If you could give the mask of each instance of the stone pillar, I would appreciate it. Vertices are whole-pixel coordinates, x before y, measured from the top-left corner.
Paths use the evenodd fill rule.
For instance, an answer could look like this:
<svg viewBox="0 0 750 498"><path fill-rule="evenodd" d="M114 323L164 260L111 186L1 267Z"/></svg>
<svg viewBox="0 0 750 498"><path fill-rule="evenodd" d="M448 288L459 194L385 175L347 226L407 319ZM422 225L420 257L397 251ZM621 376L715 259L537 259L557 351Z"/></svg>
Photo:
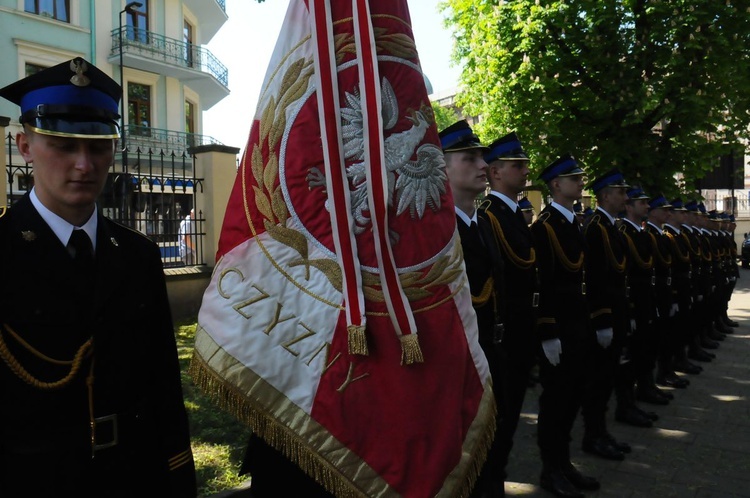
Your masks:
<svg viewBox="0 0 750 498"><path fill-rule="evenodd" d="M215 258L227 203L237 174L237 156L240 150L239 148L213 144L200 146L190 149L191 153L195 154L195 178L204 178L203 191L197 186L195 212L197 217L199 212L203 213L204 222L202 227L196 227L205 233L202 247L204 262L210 267L215 267Z"/></svg>
<svg viewBox="0 0 750 498"><path fill-rule="evenodd" d="M0 211L6 207L8 201L7 194L8 185L7 184L7 168L8 164L6 154L7 149L6 136L8 132L7 128L10 122L10 118L4 116L0 116L0 136L2 139L2 150L0 150L0 172L3 172L0 175Z"/></svg>

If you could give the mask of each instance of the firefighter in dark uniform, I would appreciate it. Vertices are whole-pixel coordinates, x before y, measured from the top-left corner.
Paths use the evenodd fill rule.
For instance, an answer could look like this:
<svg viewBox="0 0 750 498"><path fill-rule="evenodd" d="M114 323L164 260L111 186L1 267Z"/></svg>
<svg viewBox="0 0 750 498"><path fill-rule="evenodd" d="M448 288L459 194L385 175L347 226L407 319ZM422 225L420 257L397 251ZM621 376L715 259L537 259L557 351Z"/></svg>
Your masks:
<svg viewBox="0 0 750 498"><path fill-rule="evenodd" d="M558 496L571 497L583 497L581 490L596 490L601 486L596 479L581 474L570 461L571 431L581 403L586 375L586 363L592 347L590 334L584 259L584 240L573 211L574 202L580 199L584 185L584 172L573 157L565 155L546 167L538 178L545 183L553 200L544 208L531 228L540 276L540 297L537 322L537 331L541 344L539 362L542 391L539 400L539 409L537 439L543 466L540 481L541 487Z"/></svg>
<svg viewBox="0 0 750 498"><path fill-rule="evenodd" d="M532 236L522 206L517 202L518 196L526 186L529 170L529 159L522 147L517 135L513 132L494 141L484 158L488 165L488 178L491 191L480 206L480 217L488 219L494 236L494 242L503 258L505 279L497 283L502 287L499 291L504 296L505 316L505 336L499 348L503 358L504 370L504 398L500 401L505 410L496 437L501 449L501 468L496 469L505 478L505 471L529 381L529 375L535 361L539 343L535 333L536 314L539 298L539 276Z"/></svg>
<svg viewBox="0 0 750 498"><path fill-rule="evenodd" d="M658 405L664 405L674 398L673 394L667 390L660 389L656 384L657 377L662 385L667 383L666 371L661 369L655 370L666 347L668 325L668 321L673 314L676 304L673 300L672 291L672 257L669 240L662 230L662 226L666 219L666 211L673 208L662 194L657 194L648 201L648 218L644 226L644 230L649 237L650 241L654 267L654 289L656 312L656 317L651 331L655 345L654 355L650 363L649 375L638 376L636 391L636 399ZM671 370L669 376L669 383L679 382L682 380Z"/></svg>
<svg viewBox="0 0 750 498"><path fill-rule="evenodd" d="M641 421L650 422L650 414L640 409L634 401L639 398L654 404L665 405L669 400L654 389L653 372L657 351L656 332L653 327L657 319L656 291L656 267L654 249L651 236L644 230L643 225L648 213L648 197L641 187L635 186L627 190L627 200L624 214L618 221L618 227L626 242L628 262L628 299L630 323L630 331L616 379L615 392L617 403L616 413L622 414L628 411L638 412L635 417L636 426ZM636 396L636 385L639 386L640 397Z"/></svg>
<svg viewBox="0 0 750 498"><path fill-rule="evenodd" d="M688 348L687 357L698 362L709 362L717 356L713 353L709 353L708 349L718 349L719 343L710 337L717 308L716 303L717 289L722 276L723 267L722 262L723 252L715 233L711 228L708 214L698 201L692 201L686 205L688 216L688 223L700 247L701 280L702 284L701 301L694 304L694 318L691 322L693 327Z"/></svg>
<svg viewBox="0 0 750 498"><path fill-rule="evenodd" d="M737 248L737 244L734 237L735 235L736 224L735 215L726 213L727 215L722 226L724 242L727 248L725 263L727 269L728 281L723 287L723 294L720 299L719 322L726 327L722 329L725 334L732 334L734 328L739 326L738 322L731 319L728 315L728 308L737 280L740 276L739 267L737 260L738 253Z"/></svg>
<svg viewBox="0 0 750 498"><path fill-rule="evenodd" d="M120 85L85 60L80 57L41 71L0 90L0 95L21 107L23 131L16 136L18 150L25 161L32 164L35 187L0 217L0 421L0 497L73 497L87 498L149 496L195 497L197 490L174 333L159 247L139 232L113 222L98 212L96 202L114 161L118 132Z"/></svg>
<svg viewBox="0 0 750 498"><path fill-rule="evenodd" d="M667 236L672 257L672 290L673 300L675 304L668 323L668 332L667 347L663 353L660 367L663 371L665 377L671 377L670 372L678 372L688 373L689 366L695 366L687 361L686 354L687 336L694 298L693 293L694 279L693 264L686 238L682 236L682 226L685 208L681 199L677 198L670 201L672 209L665 211L667 216L662 228ZM675 382L673 387L686 387L690 381L686 377L679 382ZM699 370L690 369L690 373L699 373ZM661 376L657 376L657 381L661 380ZM663 385L669 385L668 381Z"/></svg>
<svg viewBox="0 0 750 498"><path fill-rule="evenodd" d="M493 389L497 407L496 434L472 496L478 498L495 498L504 496L504 463L507 456L504 448L505 440L499 437L505 417L505 378L506 372L505 359L500 348L505 339L503 284L504 280L503 261L494 243L491 226L485 218L478 216L476 200L486 190L487 166L483 156L489 149L482 145L466 121L460 120L439 133L446 163L446 172L450 185L457 217L456 221L479 330L479 343L487 358L493 382Z"/></svg>
<svg viewBox="0 0 750 498"><path fill-rule="evenodd" d="M681 219L680 228L680 237L684 240L691 264L692 301L689 314L682 330L682 346L677 349L675 365L675 370L689 374L699 374L704 368L691 362L688 357L688 350L693 347L698 338L700 324L704 323L708 319L706 303L710 287L710 254L704 254L698 232L691 224L691 210L697 210L697 201L689 201L683 204L683 209L678 211L678 215Z"/></svg>
<svg viewBox="0 0 750 498"><path fill-rule="evenodd" d="M630 449L629 445L617 442L608 431L606 421L609 400L612 394L621 354L629 329L627 293L627 255L625 242L615 225L615 216L624 210L627 198L626 191L628 187L621 172L614 168L593 181L589 187L597 197L597 208L586 220L583 230L586 241L587 296L591 315L591 326L597 345L593 348L589 366L590 377L583 400L582 411L584 430L582 449L586 452L606 459L621 460ZM629 412L624 415L636 417L635 412ZM640 420L642 426L649 421ZM618 418L622 418L623 414L617 413Z"/></svg>

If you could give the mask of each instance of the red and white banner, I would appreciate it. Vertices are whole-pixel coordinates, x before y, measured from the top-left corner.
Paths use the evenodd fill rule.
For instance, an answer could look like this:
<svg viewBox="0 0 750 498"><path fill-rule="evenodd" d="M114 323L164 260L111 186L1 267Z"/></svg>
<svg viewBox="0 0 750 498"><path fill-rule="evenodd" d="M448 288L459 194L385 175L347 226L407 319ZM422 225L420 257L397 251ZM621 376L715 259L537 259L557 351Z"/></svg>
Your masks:
<svg viewBox="0 0 750 498"><path fill-rule="evenodd" d="M413 38L406 0L292 0L267 73L246 149L227 208L214 272L202 302L191 373L200 386L337 496L466 497L480 469L494 429L494 405L488 367L477 340L477 327L455 224L455 216L440 145Z"/></svg>

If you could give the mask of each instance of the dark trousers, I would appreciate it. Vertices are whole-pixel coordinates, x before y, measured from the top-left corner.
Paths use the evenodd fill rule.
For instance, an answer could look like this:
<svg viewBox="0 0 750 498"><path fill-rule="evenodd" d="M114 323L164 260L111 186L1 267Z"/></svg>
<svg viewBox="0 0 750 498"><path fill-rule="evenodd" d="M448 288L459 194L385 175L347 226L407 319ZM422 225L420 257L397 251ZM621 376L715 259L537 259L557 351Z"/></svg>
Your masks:
<svg viewBox="0 0 750 498"><path fill-rule="evenodd" d="M250 473L251 477L251 490L253 498L299 497L312 498L334 498L323 487L288 459L280 452L269 445L256 435L252 434L249 441L240 474Z"/></svg>
<svg viewBox="0 0 750 498"><path fill-rule="evenodd" d="M499 469L504 481L507 476L505 470L509 460L509 456L514 443L513 439L516 432L528 387L529 374L534 364L537 352L537 344L531 343L527 344L507 341L501 344L504 365L503 374L503 385L502 398L500 403L503 408L503 416L500 422L496 436L500 450L498 458Z"/></svg>
<svg viewBox="0 0 750 498"><path fill-rule="evenodd" d="M544 467L558 467L569 460L570 451L571 431L581 404L586 373L586 362L588 346L582 337L577 341L563 340L561 362L555 367L549 363L540 349L539 354L540 381L543 389L539 399L539 407L537 441ZM579 332L585 335L585 330Z"/></svg>
<svg viewBox="0 0 750 498"><path fill-rule="evenodd" d="M622 343L614 339L608 348L603 348L598 343L593 347L588 364L590 377L587 383L582 403L582 414L584 422L585 437L596 437L604 435L607 431L606 422L606 414L608 410L608 404L614 389L622 348Z"/></svg>

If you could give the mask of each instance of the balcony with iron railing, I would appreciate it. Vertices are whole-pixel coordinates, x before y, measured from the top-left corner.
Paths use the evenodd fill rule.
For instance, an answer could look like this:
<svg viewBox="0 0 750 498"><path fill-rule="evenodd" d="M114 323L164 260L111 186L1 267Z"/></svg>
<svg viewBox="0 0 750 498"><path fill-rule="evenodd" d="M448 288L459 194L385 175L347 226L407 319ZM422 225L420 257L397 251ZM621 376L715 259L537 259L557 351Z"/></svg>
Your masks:
<svg viewBox="0 0 750 498"><path fill-rule="evenodd" d="M151 153L156 154L173 155L180 156L188 153L188 149L202 145L223 145L222 143L211 136L143 126L133 125L126 125L125 130L127 138L127 144L130 155L139 150L143 154Z"/></svg>
<svg viewBox="0 0 750 498"><path fill-rule="evenodd" d="M228 83L228 70L209 50L197 45L191 44L156 33L131 26L127 26L111 30L112 46L108 61L119 67L121 49L123 66L175 78L186 84L199 94L204 109L208 109L229 94Z"/></svg>
<svg viewBox="0 0 750 498"><path fill-rule="evenodd" d="M201 36L204 43L211 39L215 35L228 19L226 12L225 0L183 0L183 4L194 14L195 18L199 20Z"/></svg>

